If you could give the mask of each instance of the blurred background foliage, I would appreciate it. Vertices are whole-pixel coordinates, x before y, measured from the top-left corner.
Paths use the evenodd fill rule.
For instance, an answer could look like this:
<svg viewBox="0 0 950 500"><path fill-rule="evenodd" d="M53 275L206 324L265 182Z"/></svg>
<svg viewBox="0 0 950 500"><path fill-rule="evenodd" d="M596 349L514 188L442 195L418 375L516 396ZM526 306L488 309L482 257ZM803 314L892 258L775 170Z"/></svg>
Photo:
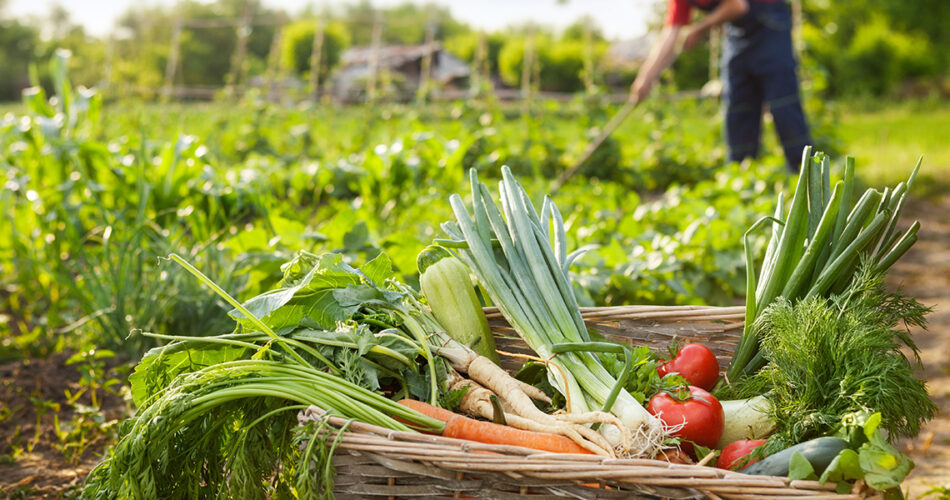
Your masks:
<svg viewBox="0 0 950 500"><path fill-rule="evenodd" d="M343 49L371 45L374 20L382 20L381 41L382 45L424 43L431 23L434 38L465 61L474 62L480 43L484 42L485 64L498 83L517 87L522 76L521 66L527 36L533 37L538 90L574 93L585 89L585 57L592 57L593 83L621 89L636 75L634 70L611 66L605 58L609 43L595 26L581 20L558 33L539 26L514 26L485 34L454 18L447 7L408 3L379 9L366 0L336 7L289 12L267 6L260 0L185 0L170 6L134 6L119 17L114 34L99 38L88 35L60 4L53 4L47 17L25 20L11 18L0 2L0 100L16 100L29 82L29 63L47 58L56 47L72 51L70 74L76 85L111 87L122 95L155 96L163 81L169 59L169 44L177 20L189 20L181 32L178 83L194 86L220 87L228 84L237 41L235 26L221 20L253 19L254 23L247 36L245 70L249 76L269 75L278 69L307 78L314 30L318 20L325 25L325 53L320 76L324 79L337 67ZM803 2L801 65L809 71L808 77L822 78L821 97L886 96L919 96L950 93L946 69L950 60L950 35L943 25L950 16L950 4L944 0L920 0L910 3L897 0L819 0ZM699 89L710 76L708 44L684 54L674 67L673 81L678 89ZM653 28L660 24L666 2L657 2ZM277 30L283 25L280 47L273 47ZM50 76L40 69L40 80L49 88Z"/></svg>

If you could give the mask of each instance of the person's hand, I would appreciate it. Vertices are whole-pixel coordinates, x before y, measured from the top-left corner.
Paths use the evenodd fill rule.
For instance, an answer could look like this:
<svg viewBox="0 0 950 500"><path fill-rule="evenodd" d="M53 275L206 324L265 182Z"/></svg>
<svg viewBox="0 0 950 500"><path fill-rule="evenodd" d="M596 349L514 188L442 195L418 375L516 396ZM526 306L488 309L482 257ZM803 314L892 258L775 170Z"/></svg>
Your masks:
<svg viewBox="0 0 950 500"><path fill-rule="evenodd" d="M691 27L684 40L683 47L684 51L691 49L704 41L707 35L708 29L700 26Z"/></svg>
<svg viewBox="0 0 950 500"><path fill-rule="evenodd" d="M652 82L648 81L642 81L638 77L631 86L630 100L636 103L644 101L648 96L652 87Z"/></svg>

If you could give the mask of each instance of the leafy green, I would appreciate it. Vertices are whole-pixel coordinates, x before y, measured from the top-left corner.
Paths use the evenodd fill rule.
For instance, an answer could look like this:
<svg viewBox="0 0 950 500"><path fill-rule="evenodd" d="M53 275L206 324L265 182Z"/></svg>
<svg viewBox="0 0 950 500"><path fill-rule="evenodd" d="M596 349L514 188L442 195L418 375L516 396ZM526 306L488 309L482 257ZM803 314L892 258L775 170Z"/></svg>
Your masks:
<svg viewBox="0 0 950 500"><path fill-rule="evenodd" d="M564 397L549 381L547 366L545 363L537 361L528 361L522 366L514 376L516 379L538 388L542 391L551 399L551 403L545 407L541 408L545 412L552 412L564 407L566 401ZM540 402L535 402L536 405L540 405Z"/></svg>
<svg viewBox="0 0 950 500"><path fill-rule="evenodd" d="M869 486L878 490L899 487L902 481L914 466L913 462L906 456L901 453L886 440L878 428L882 420L880 412L869 417L864 426L864 434L867 440L858 451L860 465L865 474L865 480Z"/></svg>
<svg viewBox="0 0 950 500"><path fill-rule="evenodd" d="M411 429L393 418L397 416L423 428L438 429L441 423L410 410L378 394L285 356L282 360L266 359L271 356L263 349L261 358L224 362L176 376L171 383L140 407L135 415L121 424L118 442L106 459L91 472L83 492L84 498L193 498L205 493L209 496L236 498L265 498L272 488L289 493L300 466L310 471L313 453L293 444L296 411L314 404L336 415L403 431ZM317 485L322 495L332 486L325 482ZM286 467L284 473L273 476L282 466Z"/></svg>
<svg viewBox="0 0 950 500"><path fill-rule="evenodd" d="M448 391L443 394L439 401L439 407L447 409L451 411L456 411L459 407L463 398L470 388L470 385L465 385L461 388Z"/></svg>
<svg viewBox="0 0 950 500"><path fill-rule="evenodd" d="M408 393L406 397L422 401L426 401L430 398L432 383L431 378L434 372L436 379L436 383L440 388L438 400L440 401L444 400L451 405L457 397L456 407L460 403L461 395L450 395L450 391L445 387L444 381L448 375L449 369L443 358L435 358L435 364L434 371L428 370L406 373L406 380Z"/></svg>
<svg viewBox="0 0 950 500"><path fill-rule="evenodd" d="M194 497L199 487L215 496L242 498L323 496L333 487L328 448L325 435L312 435L306 446L294 434L294 411L314 404L334 414L398 430L411 429L392 417L407 419L417 429L438 429L439 422L402 407L378 392L388 391L421 399L438 396L455 405L462 395L442 390L449 368L444 360L427 355L426 334L438 325L422 326L411 314L421 314L419 302L404 285L392 280L392 265L384 253L366 265L366 273L343 263L339 255L318 256L302 253L285 267L285 278L280 289L249 300L244 313L231 312L243 332L204 338L195 338L145 334L176 341L148 352L131 378L138 412L121 426L118 443L110 455L90 474L84 494L88 497ZM334 329L322 330L313 327L335 314ZM424 356L427 370L420 370L416 357ZM240 304L217 287L217 291L235 305ZM255 325L274 333L249 330ZM245 314L261 314L259 322ZM321 479L315 481L306 476L315 474ZM380 288L370 275L386 287ZM282 349L271 348L278 341Z"/></svg>
<svg viewBox="0 0 950 500"><path fill-rule="evenodd" d="M721 452L721 450L710 448L691 442L696 457L701 460L703 459L711 453L715 454L713 458L713 463L715 463L715 459Z"/></svg>
<svg viewBox="0 0 950 500"><path fill-rule="evenodd" d="M832 461L823 473L819 480L820 482L824 483L828 481L838 482L843 481L851 481L862 478L864 474L859 461L859 455L855 450L849 449L844 449Z"/></svg>
<svg viewBox="0 0 950 500"><path fill-rule="evenodd" d="M338 254L324 254L318 258L306 253L301 253L286 267L285 276L280 288L266 292L247 301L243 304L246 309L274 330L299 324L305 318L324 328L333 328L337 322L345 319L352 315L359 307L351 300L344 305L335 296L334 290L352 285L359 285L362 279L357 270L342 262L342 256ZM229 314L245 329L255 330L255 326L236 309ZM305 273L301 271L308 265L312 265Z"/></svg>
<svg viewBox="0 0 950 500"><path fill-rule="evenodd" d="M801 452L796 451L796 452L792 454L789 464L789 472L788 477L793 480L812 480L817 479L813 466Z"/></svg>
<svg viewBox="0 0 950 500"><path fill-rule="evenodd" d="M153 348L145 354L136 366L129 378L133 400L136 406L143 406L149 398L170 384L173 379L181 374L191 372L223 362L248 358L252 352L249 348L219 343L193 343L177 342L166 346Z"/></svg>
<svg viewBox="0 0 950 500"><path fill-rule="evenodd" d="M880 413L858 412L844 416L836 436L848 439L850 448L844 450L835 457L818 480L823 483L828 481L841 482L863 479L872 488L882 491L898 488L903 480L913 468L913 462L887 441L880 428L882 417Z"/></svg>
<svg viewBox="0 0 950 500"><path fill-rule="evenodd" d="M935 415L936 407L927 394L924 382L915 378L913 366L900 349L905 345L916 354L916 347L904 329L906 325L925 325L924 315L930 310L902 293L885 291L882 275L865 263L845 293L828 298L812 297L793 304L781 298L769 308L754 326L762 331L762 350L769 363L758 374L737 386L739 394L748 396L767 391L777 428L769 443L770 451L832 433L846 415L856 412L881 413L881 427L892 437L917 435L922 423Z"/></svg>

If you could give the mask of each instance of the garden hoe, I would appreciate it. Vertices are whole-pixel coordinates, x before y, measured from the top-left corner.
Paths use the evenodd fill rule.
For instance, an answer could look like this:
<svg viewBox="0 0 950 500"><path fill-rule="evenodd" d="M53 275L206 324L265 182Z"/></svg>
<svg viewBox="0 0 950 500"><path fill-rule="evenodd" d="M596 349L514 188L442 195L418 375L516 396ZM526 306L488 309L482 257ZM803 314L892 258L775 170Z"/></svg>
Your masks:
<svg viewBox="0 0 950 500"><path fill-rule="evenodd" d="M592 155L602 144L619 126L629 115L637 105L636 99L629 99L624 105L611 119L597 138L591 142L579 159L559 176L552 189L557 190L587 162Z"/></svg>
<svg viewBox="0 0 950 500"><path fill-rule="evenodd" d="M619 126L629 115L636 107L639 101L631 96L624 105L611 119L597 138L591 142L579 159L559 176L552 187L552 192L556 191L580 169L590 158L593 154L603 143ZM665 62L661 72L670 66L676 60L683 49L682 43L677 43L676 47L671 57Z"/></svg>

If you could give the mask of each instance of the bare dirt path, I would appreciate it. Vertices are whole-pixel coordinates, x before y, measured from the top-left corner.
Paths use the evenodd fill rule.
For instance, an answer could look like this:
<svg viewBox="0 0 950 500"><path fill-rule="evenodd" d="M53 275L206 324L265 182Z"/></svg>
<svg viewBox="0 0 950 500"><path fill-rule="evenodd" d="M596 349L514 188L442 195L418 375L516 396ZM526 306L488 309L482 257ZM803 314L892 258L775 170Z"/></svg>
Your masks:
<svg viewBox="0 0 950 500"><path fill-rule="evenodd" d="M904 443L904 451L916 462L916 467L904 484L905 490L909 489L908 498L917 498L936 486L950 487L950 194L940 198L914 203L906 208L902 218L911 221L917 218L922 223L918 242L892 269L888 280L893 286L901 285L907 293L926 305L934 306L934 312L928 316L929 323L927 332L915 332L914 338L921 350L922 367L917 373L928 382L928 392L939 408L938 416L926 425L918 437Z"/></svg>

